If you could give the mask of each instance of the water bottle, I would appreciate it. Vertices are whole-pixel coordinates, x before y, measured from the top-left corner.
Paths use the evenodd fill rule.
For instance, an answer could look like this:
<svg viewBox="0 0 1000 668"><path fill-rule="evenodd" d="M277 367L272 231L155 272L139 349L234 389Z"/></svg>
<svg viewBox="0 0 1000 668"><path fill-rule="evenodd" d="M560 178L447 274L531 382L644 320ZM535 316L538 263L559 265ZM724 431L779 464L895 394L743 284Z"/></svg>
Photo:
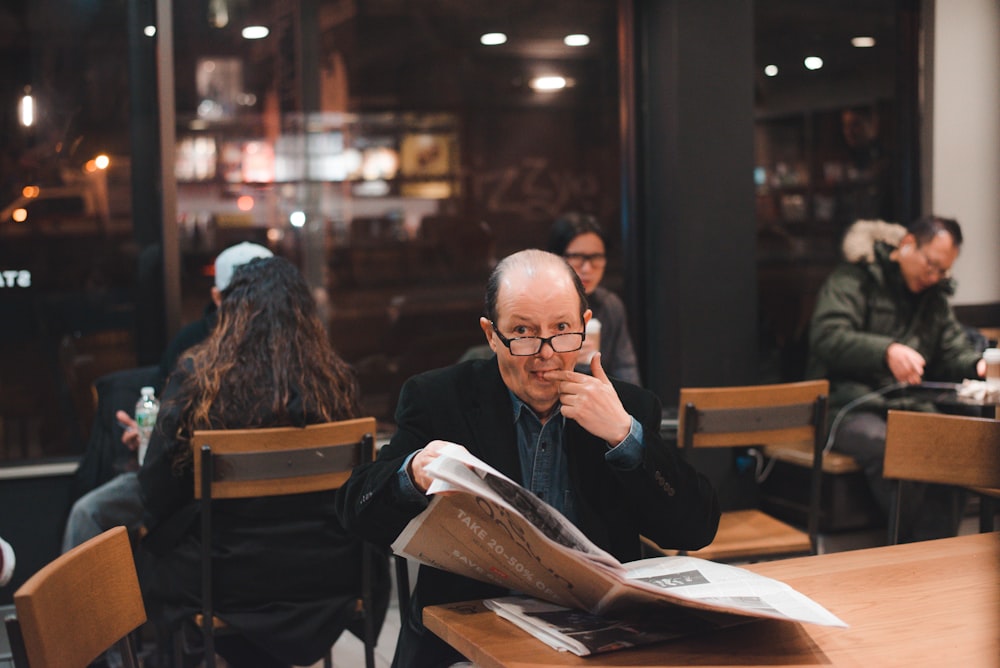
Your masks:
<svg viewBox="0 0 1000 668"><path fill-rule="evenodd" d="M139 437L138 456L138 463L142 465L153 429L157 419L160 404L156 397L154 388L150 386L141 387L141 395L136 405L135 414Z"/></svg>

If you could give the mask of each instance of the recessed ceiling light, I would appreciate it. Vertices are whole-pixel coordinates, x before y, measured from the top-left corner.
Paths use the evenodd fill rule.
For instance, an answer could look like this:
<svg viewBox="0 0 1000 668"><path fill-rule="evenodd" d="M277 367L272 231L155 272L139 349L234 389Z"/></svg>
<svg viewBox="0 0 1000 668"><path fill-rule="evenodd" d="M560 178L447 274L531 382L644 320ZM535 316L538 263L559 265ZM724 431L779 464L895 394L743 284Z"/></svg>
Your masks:
<svg viewBox="0 0 1000 668"><path fill-rule="evenodd" d="M874 47L876 43L875 38L870 36L858 36L852 38L851 41L852 46L859 48L867 48Z"/></svg>
<svg viewBox="0 0 1000 668"><path fill-rule="evenodd" d="M153 25L148 25L143 28L143 32L145 36L150 37L155 36L156 32L156 27Z"/></svg>
<svg viewBox="0 0 1000 668"><path fill-rule="evenodd" d="M501 32L484 33L480 38L480 43L487 46L500 45L506 43L507 39L507 35Z"/></svg>
<svg viewBox="0 0 1000 668"><path fill-rule="evenodd" d="M554 75L547 75L534 78L529 83L530 87L536 91L545 92L560 90L566 87L567 83L565 77Z"/></svg>
<svg viewBox="0 0 1000 668"><path fill-rule="evenodd" d="M823 59L817 56L809 56L804 59L803 63L806 68L810 70L817 70L823 67L824 64Z"/></svg>
<svg viewBox="0 0 1000 668"><path fill-rule="evenodd" d="M564 44L573 47L580 47L588 45L590 42L589 36L585 34L569 34L564 39Z"/></svg>
<svg viewBox="0 0 1000 668"><path fill-rule="evenodd" d="M266 38L269 34L269 29L264 26L248 26L242 29L242 37L249 40Z"/></svg>
<svg viewBox="0 0 1000 668"><path fill-rule="evenodd" d="M772 64L765 66L764 71L765 75L769 77L775 77L779 72L779 68L775 65Z"/></svg>

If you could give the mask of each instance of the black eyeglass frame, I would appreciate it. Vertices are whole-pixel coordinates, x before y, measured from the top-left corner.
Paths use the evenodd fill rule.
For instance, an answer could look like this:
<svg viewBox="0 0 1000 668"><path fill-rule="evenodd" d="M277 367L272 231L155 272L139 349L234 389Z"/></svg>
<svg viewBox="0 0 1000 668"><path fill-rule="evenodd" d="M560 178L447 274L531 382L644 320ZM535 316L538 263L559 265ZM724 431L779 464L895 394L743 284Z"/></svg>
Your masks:
<svg viewBox="0 0 1000 668"><path fill-rule="evenodd" d="M493 321L491 319L490 324L500 340L508 349L512 356L531 356L536 355L541 352L543 346L547 343L556 354L574 352L582 349L586 337L586 332L567 332L547 337L533 337L535 336L507 338L501 333ZM569 350L557 350L553 344L553 340L565 336L580 336L580 345ZM515 353L512 348L511 344L518 341L527 341L532 340L539 342L537 348L533 353Z"/></svg>
<svg viewBox="0 0 1000 668"><path fill-rule="evenodd" d="M564 253L563 258L572 266L582 266L588 262L595 268L605 266L607 262L607 257L606 253L596 253L592 254L576 253Z"/></svg>

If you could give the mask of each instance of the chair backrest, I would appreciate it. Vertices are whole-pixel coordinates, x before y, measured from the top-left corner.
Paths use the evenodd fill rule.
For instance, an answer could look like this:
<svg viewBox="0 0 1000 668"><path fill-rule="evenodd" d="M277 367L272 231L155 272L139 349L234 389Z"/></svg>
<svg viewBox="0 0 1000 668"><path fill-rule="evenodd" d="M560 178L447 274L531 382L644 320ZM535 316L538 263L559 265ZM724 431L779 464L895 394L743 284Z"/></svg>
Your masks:
<svg viewBox="0 0 1000 668"><path fill-rule="evenodd" d="M191 443L194 465L194 495L200 502L201 531L202 627L207 665L214 668L214 609L211 554L212 536L212 501L216 499L235 499L286 495L337 489L349 478L354 467L373 460L376 418L367 417L298 427L219 430L195 430ZM366 666L374 667L374 648L376 641L372 612L372 595L371 548L366 542L363 546L362 583L361 587L364 612Z"/></svg>
<svg viewBox="0 0 1000 668"><path fill-rule="evenodd" d="M1000 488L1000 421L987 418L890 410L888 414L883 476L889 479L962 486L972 488L981 493ZM888 538L890 543L898 542L901 496L901 485L897 482L889 517ZM980 526L990 526L992 521L984 525L985 513Z"/></svg>
<svg viewBox="0 0 1000 668"><path fill-rule="evenodd" d="M195 431L191 443L193 451L195 487L195 498L229 499L294 494L339 488L348 478L353 468L373 459L376 418L368 417L299 427ZM210 469L208 476L202 473Z"/></svg>
<svg viewBox="0 0 1000 668"><path fill-rule="evenodd" d="M105 532L63 554L34 574L13 594L17 620L8 620L8 632L16 665L21 668L23 664L32 668L84 668L118 642L126 665L138 666L129 634L147 621L127 530L121 525Z"/></svg>
<svg viewBox="0 0 1000 668"><path fill-rule="evenodd" d="M811 486L807 530L814 554L818 547L823 451L826 427L829 382L824 379L799 382L748 386L696 388L681 388L678 432L682 449L750 446L808 441L812 446Z"/></svg>
<svg viewBox="0 0 1000 668"><path fill-rule="evenodd" d="M779 442L815 441L824 437L826 417L826 401L830 385L826 379L792 383L733 387L681 388L680 393L680 408L678 428L682 447L688 448L707 447L729 447L757 445Z"/></svg>

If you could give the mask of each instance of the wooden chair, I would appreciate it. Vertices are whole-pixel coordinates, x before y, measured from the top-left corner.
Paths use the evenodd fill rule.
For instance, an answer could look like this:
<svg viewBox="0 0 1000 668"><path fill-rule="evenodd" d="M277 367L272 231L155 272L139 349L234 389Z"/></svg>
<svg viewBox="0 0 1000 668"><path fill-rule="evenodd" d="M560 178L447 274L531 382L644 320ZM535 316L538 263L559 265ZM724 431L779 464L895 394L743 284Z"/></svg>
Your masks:
<svg viewBox="0 0 1000 668"><path fill-rule="evenodd" d="M888 541L893 545L898 542L901 481L914 481L967 487L981 494L995 493L1000 486L1000 421L986 418L889 410L888 415L883 477L896 480L896 491L890 512Z"/></svg>
<svg viewBox="0 0 1000 668"><path fill-rule="evenodd" d="M84 668L113 646L119 648L125 668L138 668L139 664L131 634L147 620L127 530L119 525L61 555L29 578L14 594L16 616L5 620L15 668Z"/></svg>
<svg viewBox="0 0 1000 668"><path fill-rule="evenodd" d="M307 426L259 429L195 430L191 443L194 460L194 494L200 502L202 557L202 612L197 621L204 637L206 665L211 668L215 666L214 635L225 625L215 615L210 552L212 529L212 501L220 499L233 499L285 495L337 489L348 479L354 467L373 460L376 418L369 417ZM365 542L363 552L361 595L357 608L364 621L366 667L374 668L374 649L377 641L372 613L372 548ZM323 665L333 665L328 655Z"/></svg>
<svg viewBox="0 0 1000 668"><path fill-rule="evenodd" d="M688 554L702 558L721 561L746 561L817 552L821 473L829 384L826 380L802 382L767 385L681 389L678 435L682 451L688 454L695 448L730 448L805 441L811 444L812 460L810 506L807 531L803 531L756 509L723 512L715 540L708 546Z"/></svg>

